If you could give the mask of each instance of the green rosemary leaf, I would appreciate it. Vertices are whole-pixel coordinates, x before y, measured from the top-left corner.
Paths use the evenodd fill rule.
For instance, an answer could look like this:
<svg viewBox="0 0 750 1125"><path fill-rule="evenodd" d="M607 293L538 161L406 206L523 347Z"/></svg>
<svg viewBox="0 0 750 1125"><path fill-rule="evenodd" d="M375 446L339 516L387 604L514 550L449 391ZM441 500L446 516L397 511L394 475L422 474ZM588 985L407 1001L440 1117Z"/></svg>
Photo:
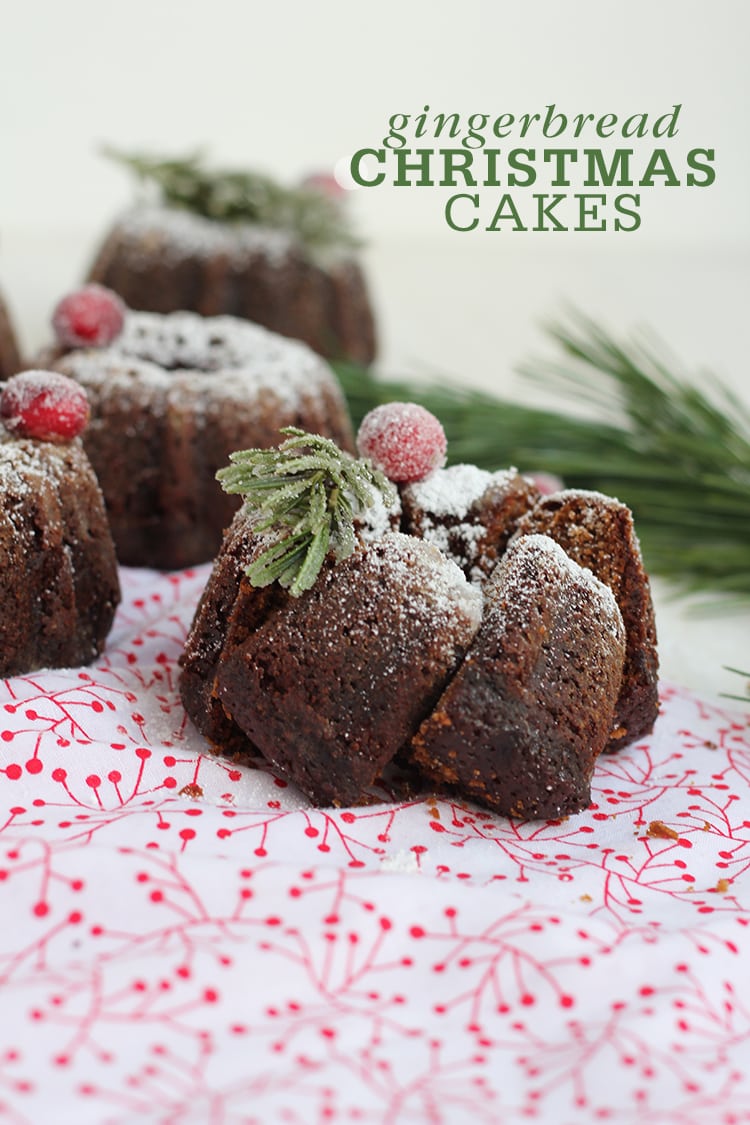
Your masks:
<svg viewBox="0 0 750 1125"><path fill-rule="evenodd" d="M307 516L311 530L316 534L325 527L327 533L328 527L326 519L326 513L328 509L328 496L326 492L325 481L318 476L318 480L314 480L310 488L310 504ZM300 479L299 486L303 484ZM326 550L328 545L326 537Z"/></svg>
<svg viewBox="0 0 750 1125"><path fill-rule="evenodd" d="M261 587L269 585L279 579L292 568L292 570L300 565L306 553L310 538L308 534L293 536L288 536L270 546L246 568L246 573L253 585ZM289 581L293 579L293 572Z"/></svg>
<svg viewBox="0 0 750 1125"><path fill-rule="evenodd" d="M290 232L311 251L333 247L352 248L358 246L341 203L314 188L302 186L295 188L282 186L270 177L257 172L236 170L210 170L205 166L203 154L198 151L180 158L164 158L135 153L125 153L110 147L104 147L103 154L131 171L141 182L157 189L164 204L220 222L258 224Z"/></svg>
<svg viewBox="0 0 750 1125"><path fill-rule="evenodd" d="M265 586L276 580L296 597L313 585L329 549L339 558L345 558L354 551L356 544L354 525L355 516L374 503L377 492L381 493L387 505L395 499L393 486L366 461L355 459L338 448L330 439L289 427L281 431L285 439L278 448L246 450L231 454L230 465L217 472L217 478L227 492L243 494L246 508L255 512L255 528L258 533L274 530L274 541L255 558L246 571L254 585Z"/></svg>
<svg viewBox="0 0 750 1125"><path fill-rule="evenodd" d="M330 527L327 522L321 524L309 543L303 563L297 570L293 580L289 588L292 595L297 596L314 585L315 581L322 566L328 550L330 534Z"/></svg>

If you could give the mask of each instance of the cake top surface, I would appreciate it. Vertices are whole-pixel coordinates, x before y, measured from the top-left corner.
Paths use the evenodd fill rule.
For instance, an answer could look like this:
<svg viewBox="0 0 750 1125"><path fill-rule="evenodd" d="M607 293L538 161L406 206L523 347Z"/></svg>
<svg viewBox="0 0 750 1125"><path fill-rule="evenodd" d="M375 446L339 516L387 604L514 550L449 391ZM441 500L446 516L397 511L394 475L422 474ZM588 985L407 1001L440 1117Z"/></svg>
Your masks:
<svg viewBox="0 0 750 1125"><path fill-rule="evenodd" d="M75 350L65 355L58 365L61 370L72 373L88 385L126 383L131 385L135 374L145 386L168 387L177 377L204 375L209 383L220 383L225 393L234 390L239 397L264 389L289 406L295 406L302 396L324 385L333 386L332 373L323 360L304 344L281 336L253 323L228 316L205 318L190 312L177 312L165 315L145 312L128 312L121 335L108 348Z"/></svg>
<svg viewBox="0 0 750 1125"><path fill-rule="evenodd" d="M483 594L468 581L459 566L429 543L400 532L390 532L370 545L368 564L376 569L385 567L399 578L399 584L413 592L411 597L427 608L434 619L437 628L441 628L446 619L458 611L476 628L480 624L483 602ZM367 606L363 603L362 612L367 613Z"/></svg>
<svg viewBox="0 0 750 1125"><path fill-rule="evenodd" d="M542 506L551 502L560 503L566 503L572 501L580 501L595 506L605 505L607 507L617 506L624 507L621 501L615 497L598 491L576 488L565 488L545 496L541 502Z"/></svg>
<svg viewBox="0 0 750 1125"><path fill-rule="evenodd" d="M79 439L63 445L15 437L0 427L0 490L5 494L19 495L21 491L33 492L38 485L40 478L52 475L60 477L73 456L81 457L82 447Z"/></svg>
<svg viewBox="0 0 750 1125"><path fill-rule="evenodd" d="M626 539L638 559L642 558L640 542L634 526L630 509L618 498L593 490L567 488L551 494L541 500L536 509L539 513L553 512L562 507L566 507L565 522L569 536L577 528L581 528L595 538L601 533L604 521L610 521L613 514L618 512L625 516L626 522L624 532L623 547ZM571 516L570 505L574 505L578 510ZM533 526L534 518L534 510L529 517Z"/></svg>
<svg viewBox="0 0 750 1125"><path fill-rule="evenodd" d="M25 551L35 543L35 529L43 518L48 527L60 527L60 507L48 504L49 490L56 494L61 489L64 480L72 474L84 473L89 488L93 479L80 440L76 439L64 445L11 436L0 425L0 493L5 501L0 507L0 531L3 537L10 531L18 549Z"/></svg>
<svg viewBox="0 0 750 1125"><path fill-rule="evenodd" d="M304 621L310 614L315 623L314 643L318 652L324 654L328 646L338 650L341 644L341 629L350 629L353 636L361 628L377 633L384 597L395 614L404 614L410 621L405 633L413 634L415 625L434 648L454 649L457 634L467 644L481 624L483 599L481 592L469 583L458 566L429 544L399 532L390 532L362 546L344 561L326 566L314 590L308 592L314 599L297 603ZM335 614L319 614L318 605L324 605L330 591L339 607ZM384 651L392 651L395 659L394 672L399 662L400 641L392 645L389 640ZM399 591L398 599L393 598L393 590ZM296 618L296 609L290 606L290 610ZM352 613L349 619L341 613Z"/></svg>
<svg viewBox="0 0 750 1125"><path fill-rule="evenodd" d="M506 487L518 473L515 467L493 473L471 464L457 464L446 468L439 468L423 479L406 486L411 500L420 508L438 517L464 517L491 485Z"/></svg>
<svg viewBox="0 0 750 1125"><path fill-rule="evenodd" d="M470 464L458 464L432 472L421 481L406 485L402 494L405 510L409 515L413 533L432 543L459 563L473 582L482 582L496 561L499 529L507 526L509 535L516 523L509 510L503 515L506 499L513 506L514 498L520 501L530 487L514 468L491 472ZM529 508L533 500L531 494L523 509Z"/></svg>
<svg viewBox="0 0 750 1125"><path fill-rule="evenodd" d="M285 230L248 222L227 225L189 211L161 204L143 204L123 213L118 220L118 229L136 241L143 239L148 243L148 256L152 256L152 240L157 237L160 252L169 260L178 260L189 257L203 257L220 254L237 263L254 258L263 258L273 265L283 265L298 245L293 234ZM131 253L137 253L137 246L130 246Z"/></svg>
<svg viewBox="0 0 750 1125"><path fill-rule="evenodd" d="M560 545L547 535L531 534L513 542L490 579L484 592L494 594L502 592L503 610L495 602L494 607L505 616L509 611L520 625L530 624L537 607L540 585L549 581L554 587L576 587L595 605L602 625L613 637L620 638L623 632L622 618L613 592L588 569L579 565L569 557Z"/></svg>

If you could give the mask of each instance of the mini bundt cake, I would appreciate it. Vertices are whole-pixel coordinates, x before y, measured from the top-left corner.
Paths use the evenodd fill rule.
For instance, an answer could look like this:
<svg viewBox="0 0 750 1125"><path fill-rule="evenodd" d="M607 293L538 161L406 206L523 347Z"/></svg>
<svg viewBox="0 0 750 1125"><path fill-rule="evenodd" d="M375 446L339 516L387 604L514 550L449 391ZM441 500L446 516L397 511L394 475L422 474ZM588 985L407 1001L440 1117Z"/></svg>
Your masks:
<svg viewBox="0 0 750 1125"><path fill-rule="evenodd" d="M5 380L18 371L21 365L19 350L7 307L0 293L0 381Z"/></svg>
<svg viewBox="0 0 750 1125"><path fill-rule="evenodd" d="M460 566L470 580L481 582L490 574L503 553L520 517L530 510L540 498L538 490L514 469L491 473L472 465L460 464L443 469L437 469L421 480L404 485L400 491L404 515L403 530L432 543Z"/></svg>
<svg viewBox="0 0 750 1125"><path fill-rule="evenodd" d="M481 627L462 665L413 740L410 752L417 767L439 785L452 785L471 798L503 814L524 819L551 818L586 808L595 761L610 737L623 668L625 636L620 612L610 589L572 561L554 541L539 534L516 540L483 587L485 603Z"/></svg>
<svg viewBox="0 0 750 1125"><path fill-rule="evenodd" d="M403 435L401 404L395 404L392 433L387 419L377 442L379 464L331 453L332 443L299 433L275 451L250 450L236 455L219 475L225 487L246 496L246 505L233 520L199 606L183 652L180 690L188 714L217 751L244 761L261 756L292 779L317 803L356 805L391 762L498 812L525 819L566 815L586 807L596 758L609 742L616 724L628 641L615 591L575 561L550 536L517 531L494 570L474 585L445 553L418 535L433 522L411 521L411 534L389 532L387 517L398 510L388 498L370 524L360 514L390 470L400 473L404 462L389 445L393 433ZM419 454L431 490L443 479L455 499L455 480L434 466L441 444L423 432ZM470 519L476 520L478 542L488 529L483 505L469 502L459 514L471 542ZM512 474L498 485L527 505L530 494ZM437 514L451 505L433 496L417 510ZM407 520L411 482L401 493ZM369 495L356 486L359 474L367 476ZM602 517L607 536L613 525Z"/></svg>
<svg viewBox="0 0 750 1125"><path fill-rule="evenodd" d="M120 598L116 559L102 494L77 432L85 417L76 400L82 390L56 374L28 371L9 380L0 399L0 409L6 428L0 425L0 676L6 677L44 668L72 667L90 663L102 650Z"/></svg>
<svg viewBox="0 0 750 1125"><path fill-rule="evenodd" d="M322 356L368 364L375 356L374 319L364 275L353 254L352 241L339 203L314 187L287 189L253 173L210 174L193 161L125 160L143 177L157 182L163 199L159 204L143 205L122 216L104 240L90 271L90 279L114 290L134 309L163 313L189 309L205 316L230 315L248 319L282 335L301 340Z"/></svg>
<svg viewBox="0 0 750 1125"><path fill-rule="evenodd" d="M282 427L295 426L333 437L341 446L352 447L350 424L342 393L330 368L304 344L283 338L254 324L228 317L202 318L192 313L157 314L125 312L122 330L107 346L75 348L58 355L53 367L83 384L90 398L92 419L83 439L105 497L120 563L176 570L214 557L238 504L216 484L215 475L235 448L275 445ZM91 285L82 294L107 292Z"/></svg>
<svg viewBox="0 0 750 1125"><path fill-rule="evenodd" d="M626 656L621 689L617 705L613 733L608 749L615 750L651 732L658 713L658 659L654 613L648 578L645 572L630 510L617 500L597 492L569 489L547 496L519 523L517 536L541 533L554 539L574 561L590 570L612 590L621 612L626 632Z"/></svg>

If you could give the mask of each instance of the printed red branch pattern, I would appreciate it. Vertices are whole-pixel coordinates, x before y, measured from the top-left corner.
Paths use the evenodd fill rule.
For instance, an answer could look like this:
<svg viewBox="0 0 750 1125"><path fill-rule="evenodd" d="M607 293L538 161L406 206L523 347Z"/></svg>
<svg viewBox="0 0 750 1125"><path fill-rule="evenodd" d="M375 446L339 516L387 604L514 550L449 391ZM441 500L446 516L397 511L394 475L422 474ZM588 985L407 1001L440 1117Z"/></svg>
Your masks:
<svg viewBox="0 0 750 1125"><path fill-rule="evenodd" d="M462 804L431 799L342 810L313 809L285 780L215 758L185 718L176 689L177 659L208 569L175 574L123 571L125 598L105 657L93 668L20 677L0 685L0 1120L22 1125L57 1119L118 1125L137 1120L182 1123L534 1121L568 1125L594 1121L711 1125L750 1122L750 731L747 715L717 708L676 687L663 686L661 719L652 738L599 762L590 810L566 820L523 825Z"/></svg>

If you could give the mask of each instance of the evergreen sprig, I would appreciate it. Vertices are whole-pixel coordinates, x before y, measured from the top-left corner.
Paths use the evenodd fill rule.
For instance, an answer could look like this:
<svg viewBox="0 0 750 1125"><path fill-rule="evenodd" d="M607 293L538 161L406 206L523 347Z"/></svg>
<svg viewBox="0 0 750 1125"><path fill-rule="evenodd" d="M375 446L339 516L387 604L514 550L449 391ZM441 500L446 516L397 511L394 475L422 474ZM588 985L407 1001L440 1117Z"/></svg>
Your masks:
<svg viewBox="0 0 750 1125"><path fill-rule="evenodd" d="M313 585L329 550L339 559L349 557L356 545L355 521L374 501L379 491L387 505L395 499L393 485L367 461L354 459L345 453L330 439L287 426L280 433L290 436L275 449L253 449L235 452L230 457L231 464L217 473L217 478L226 492L243 496L246 506L257 514L256 533L272 532L269 544L245 570L253 585L263 587L277 581L296 597Z"/></svg>
<svg viewBox="0 0 750 1125"><path fill-rule="evenodd" d="M514 463L523 471L544 470L562 476L567 486L599 490L618 497L632 508L649 570L673 581L683 591L718 591L743 599L750 598L750 421L747 408L712 376L702 372L699 382L675 373L659 345L639 339L621 343L588 318L573 313L571 325L553 325L548 331L563 354L561 359L526 363L523 372L552 391L565 393L576 404L585 403L586 415L528 407L476 390L405 380L379 380L372 373L343 364L336 365L356 424L371 407L393 399L418 402L441 418L447 437L450 462L471 462L492 470Z"/></svg>
<svg viewBox="0 0 750 1125"><path fill-rule="evenodd" d="M741 702L750 706L750 672L725 665L725 670L729 672L746 678L745 691L745 696L727 693L721 693L723 697Z"/></svg>
<svg viewBox="0 0 750 1125"><path fill-rule="evenodd" d="M338 202L317 189L303 186L294 188L281 185L270 177L254 171L238 170L210 170L205 166L202 154L195 153L179 158L166 158L123 152L108 147L103 150L105 155L135 173L141 182L152 184L158 189L162 203L217 221L232 223L253 223L291 232L312 251L332 247L355 247L357 243L344 210Z"/></svg>

